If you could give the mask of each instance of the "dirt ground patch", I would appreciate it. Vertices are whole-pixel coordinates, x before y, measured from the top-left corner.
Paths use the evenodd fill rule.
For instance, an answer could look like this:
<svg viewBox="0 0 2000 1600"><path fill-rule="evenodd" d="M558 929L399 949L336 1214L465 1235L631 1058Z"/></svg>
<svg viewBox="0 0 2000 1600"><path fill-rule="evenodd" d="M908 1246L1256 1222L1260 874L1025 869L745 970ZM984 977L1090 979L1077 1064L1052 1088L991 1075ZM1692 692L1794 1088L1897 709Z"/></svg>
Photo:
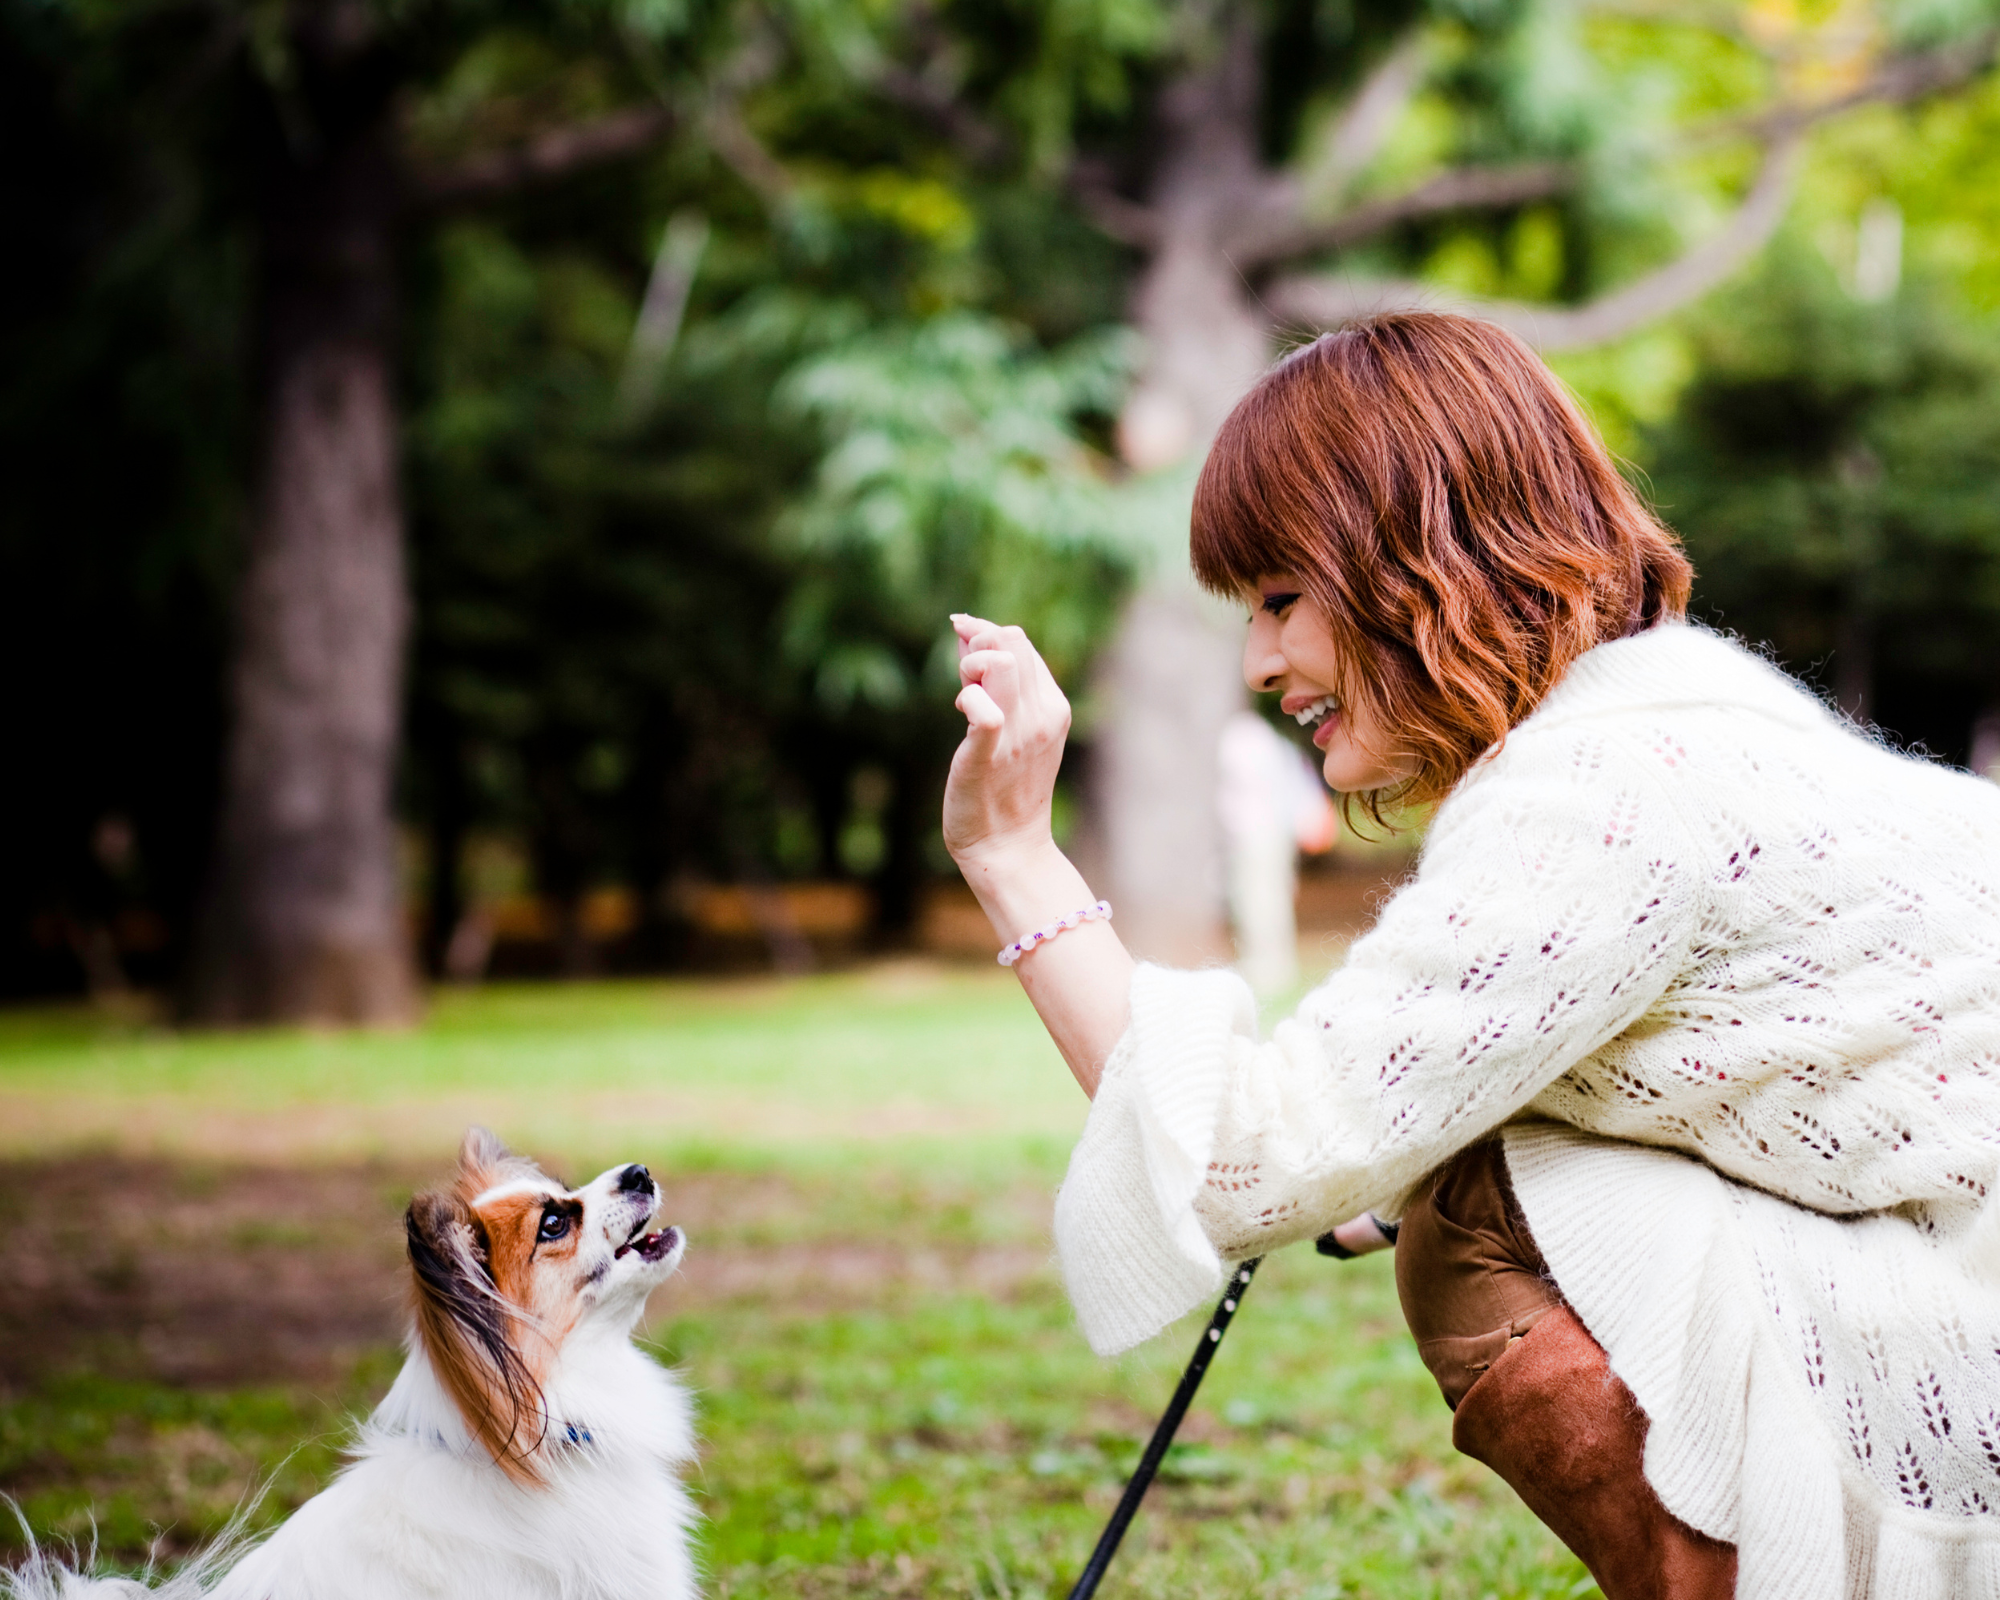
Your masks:
<svg viewBox="0 0 2000 1600"><path fill-rule="evenodd" d="M0 1394L23 1391L52 1374L86 1368L98 1374L205 1387L273 1381L320 1382L348 1371L359 1356L401 1338L405 1273L401 1213L415 1187L437 1180L438 1168L389 1163L288 1167L196 1164L104 1156L0 1164ZM844 1227L828 1196L777 1176L709 1172L670 1180L670 1212L692 1241L684 1271L662 1290L656 1312L753 1299L803 1312L870 1303L897 1289L961 1290L1003 1297L1051 1269L1035 1194L1009 1198L999 1242L937 1238L933 1230Z"/></svg>

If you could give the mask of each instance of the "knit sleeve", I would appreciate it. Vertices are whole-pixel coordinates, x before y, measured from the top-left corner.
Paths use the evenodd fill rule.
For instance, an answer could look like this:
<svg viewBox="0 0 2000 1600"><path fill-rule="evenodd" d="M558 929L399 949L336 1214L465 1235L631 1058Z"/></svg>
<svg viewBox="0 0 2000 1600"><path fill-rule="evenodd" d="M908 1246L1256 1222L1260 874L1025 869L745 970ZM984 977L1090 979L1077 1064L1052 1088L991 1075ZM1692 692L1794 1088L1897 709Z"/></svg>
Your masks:
<svg viewBox="0 0 2000 1600"><path fill-rule="evenodd" d="M1262 1043L1249 990L1234 974L1141 967L1132 982L1132 1024L1110 1059L1057 1203L1056 1236L1066 1281L1088 1339L1103 1354L1137 1344L1220 1288L1223 1257L1244 1258L1316 1234L1368 1208L1393 1217L1423 1175L1521 1110L1564 1072L1635 1022L1675 978L1698 926L1705 874L1657 750L1573 728L1515 736L1438 811L1419 869L1337 971Z"/></svg>

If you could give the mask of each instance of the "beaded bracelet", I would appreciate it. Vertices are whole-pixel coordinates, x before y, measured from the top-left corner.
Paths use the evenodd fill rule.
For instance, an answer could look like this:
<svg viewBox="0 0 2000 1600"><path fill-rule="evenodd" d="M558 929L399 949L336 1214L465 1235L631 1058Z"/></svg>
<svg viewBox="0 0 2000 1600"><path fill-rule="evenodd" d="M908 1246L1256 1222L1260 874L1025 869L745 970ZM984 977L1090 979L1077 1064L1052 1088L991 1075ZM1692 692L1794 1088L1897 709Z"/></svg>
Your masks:
<svg viewBox="0 0 2000 1600"><path fill-rule="evenodd" d="M1025 955L1041 944L1053 939L1063 932L1092 920L1111 920L1113 912L1109 901L1101 900L1092 906L1063 917L1043 928L1030 932L998 952L997 961L1002 967L1011 967Z"/></svg>

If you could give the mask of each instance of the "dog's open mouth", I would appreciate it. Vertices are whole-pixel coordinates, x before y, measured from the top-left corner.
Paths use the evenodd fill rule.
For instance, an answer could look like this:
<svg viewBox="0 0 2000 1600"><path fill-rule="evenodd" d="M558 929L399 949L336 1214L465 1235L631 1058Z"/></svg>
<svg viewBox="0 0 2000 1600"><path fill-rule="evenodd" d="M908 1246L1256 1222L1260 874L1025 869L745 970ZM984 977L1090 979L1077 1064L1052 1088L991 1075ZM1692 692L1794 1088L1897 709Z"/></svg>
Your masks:
<svg viewBox="0 0 2000 1600"><path fill-rule="evenodd" d="M682 1236L678 1227L670 1226L652 1233L643 1233L644 1222L634 1228L633 1234L614 1252L614 1259L623 1258L628 1252L637 1254L648 1263L658 1263L680 1245Z"/></svg>

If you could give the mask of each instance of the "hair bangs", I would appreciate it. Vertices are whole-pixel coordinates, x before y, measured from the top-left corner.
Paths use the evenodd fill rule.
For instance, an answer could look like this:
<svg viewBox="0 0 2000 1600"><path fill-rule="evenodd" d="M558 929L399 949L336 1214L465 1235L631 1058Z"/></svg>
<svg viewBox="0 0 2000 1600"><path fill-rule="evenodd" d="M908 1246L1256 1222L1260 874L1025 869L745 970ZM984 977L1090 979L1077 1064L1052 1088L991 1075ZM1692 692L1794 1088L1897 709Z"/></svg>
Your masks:
<svg viewBox="0 0 2000 1600"><path fill-rule="evenodd" d="M1568 392L1526 345L1495 325L1443 313L1403 313L1364 320L1291 352L1242 400L1222 427L1198 480L1191 521L1190 561L1204 587L1234 596L1272 574L1297 581L1322 607L1337 648L1353 666L1352 691L1394 735L1415 774L1392 798L1422 803L1443 797L1478 757L1532 711L1584 650L1683 613L1693 574L1673 535L1643 505Z"/></svg>
<svg viewBox="0 0 2000 1600"><path fill-rule="evenodd" d="M1229 415L1210 450L1197 481L1191 519L1190 556L1194 574L1203 587L1225 598L1235 598L1268 574L1288 570L1296 558L1296 544L1274 502L1292 497L1273 493L1272 478L1283 478L1297 458L1257 447L1269 435L1276 418L1267 416L1285 397L1262 384Z"/></svg>

